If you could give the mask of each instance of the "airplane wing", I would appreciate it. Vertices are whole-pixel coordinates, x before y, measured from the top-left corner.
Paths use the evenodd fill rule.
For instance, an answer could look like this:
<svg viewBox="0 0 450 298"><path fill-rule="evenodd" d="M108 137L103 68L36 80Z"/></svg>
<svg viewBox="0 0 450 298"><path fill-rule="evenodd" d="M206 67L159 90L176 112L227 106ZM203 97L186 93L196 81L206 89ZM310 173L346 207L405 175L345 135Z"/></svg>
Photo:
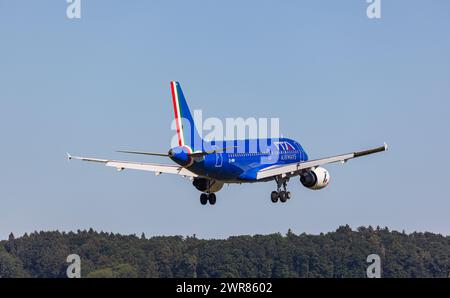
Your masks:
<svg viewBox="0 0 450 298"><path fill-rule="evenodd" d="M123 161L110 160L84 157L72 156L70 154L66 154L69 160L73 159L104 164L106 166L113 167L120 171L126 169L130 169L147 171L154 172L158 175L162 173L176 174L188 177L197 177L198 175L181 166L160 164Z"/></svg>
<svg viewBox="0 0 450 298"><path fill-rule="evenodd" d="M276 176L286 174L295 174L302 170L312 168L331 163L340 162L344 163L351 159L368 155L388 150L387 144L385 142L384 146L379 147L363 151L356 152L318 159L309 161L282 165L276 165L272 166L262 169L257 172L257 180Z"/></svg>

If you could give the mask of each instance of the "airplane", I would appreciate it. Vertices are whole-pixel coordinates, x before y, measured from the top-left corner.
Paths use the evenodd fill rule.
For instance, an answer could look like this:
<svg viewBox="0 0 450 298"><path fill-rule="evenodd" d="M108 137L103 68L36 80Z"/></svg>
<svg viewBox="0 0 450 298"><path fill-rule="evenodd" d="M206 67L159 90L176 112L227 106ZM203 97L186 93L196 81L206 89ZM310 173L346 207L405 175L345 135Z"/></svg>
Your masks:
<svg viewBox="0 0 450 298"><path fill-rule="evenodd" d="M68 160L73 159L103 164L121 171L125 169L141 170L153 172L157 175L164 173L175 174L190 178L195 188L201 192L200 201L201 205L216 205L216 193L221 190L224 184L236 184L275 181L277 190L271 192L270 198L273 203L280 202L284 203L291 198L291 194L287 189L287 184L291 178L298 176L301 184L308 189L317 190L327 187L330 181L330 174L322 165L340 162L345 164L348 160L388 150L387 143L380 147L317 159L310 160L307 153L300 143L292 139L286 138L242 139L214 141L203 140L199 134L179 82L172 81L170 84L178 142L178 146L172 148L166 153L161 153L141 151L117 151L122 153L152 156L168 157L177 164L166 164L113 160L74 156L67 153Z"/></svg>

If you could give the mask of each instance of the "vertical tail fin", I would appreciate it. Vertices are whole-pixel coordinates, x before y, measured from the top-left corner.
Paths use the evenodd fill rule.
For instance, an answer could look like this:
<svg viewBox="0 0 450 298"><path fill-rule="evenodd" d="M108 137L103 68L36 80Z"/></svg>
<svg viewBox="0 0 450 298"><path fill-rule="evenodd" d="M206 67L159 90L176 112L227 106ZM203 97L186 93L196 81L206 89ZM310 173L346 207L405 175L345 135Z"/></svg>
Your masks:
<svg viewBox="0 0 450 298"><path fill-rule="evenodd" d="M175 117L176 126L178 138L178 145L187 147L193 152L202 150L202 139L199 134L195 126L194 120L190 111L179 82L172 81L170 84L171 86L172 99Z"/></svg>

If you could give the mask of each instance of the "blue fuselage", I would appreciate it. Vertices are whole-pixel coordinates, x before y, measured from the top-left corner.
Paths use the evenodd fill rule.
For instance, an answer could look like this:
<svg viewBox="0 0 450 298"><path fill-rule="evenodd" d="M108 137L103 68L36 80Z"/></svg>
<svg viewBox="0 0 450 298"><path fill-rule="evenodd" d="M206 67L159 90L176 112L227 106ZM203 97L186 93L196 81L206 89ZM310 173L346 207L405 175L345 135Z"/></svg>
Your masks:
<svg viewBox="0 0 450 298"><path fill-rule="evenodd" d="M201 176L230 183L249 182L256 181L257 172L261 169L276 165L307 161L308 155L299 143L291 139L283 138L278 139L255 139L224 141L210 142L203 142L203 146L206 151L218 150L219 152L200 157L186 159L186 156L181 148L172 158L175 162L187 168L191 171Z"/></svg>

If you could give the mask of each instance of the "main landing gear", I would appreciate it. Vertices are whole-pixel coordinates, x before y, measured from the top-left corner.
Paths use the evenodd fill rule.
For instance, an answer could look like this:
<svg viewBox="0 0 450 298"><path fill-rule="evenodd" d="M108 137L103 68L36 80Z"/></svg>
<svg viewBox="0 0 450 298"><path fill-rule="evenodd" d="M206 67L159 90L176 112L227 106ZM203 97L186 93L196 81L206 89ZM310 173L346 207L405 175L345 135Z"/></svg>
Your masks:
<svg viewBox="0 0 450 298"><path fill-rule="evenodd" d="M213 193L202 193L200 196L200 202L202 205L206 205L208 202L212 205L214 205L216 202L216 195Z"/></svg>
<svg viewBox="0 0 450 298"><path fill-rule="evenodd" d="M280 201L280 202L284 203L289 199L291 198L291 193L286 189L289 178L286 178L276 177L275 180L277 183L277 191L272 191L271 196L271 201L274 203L278 202L279 199ZM280 189L283 188L283 190Z"/></svg>

